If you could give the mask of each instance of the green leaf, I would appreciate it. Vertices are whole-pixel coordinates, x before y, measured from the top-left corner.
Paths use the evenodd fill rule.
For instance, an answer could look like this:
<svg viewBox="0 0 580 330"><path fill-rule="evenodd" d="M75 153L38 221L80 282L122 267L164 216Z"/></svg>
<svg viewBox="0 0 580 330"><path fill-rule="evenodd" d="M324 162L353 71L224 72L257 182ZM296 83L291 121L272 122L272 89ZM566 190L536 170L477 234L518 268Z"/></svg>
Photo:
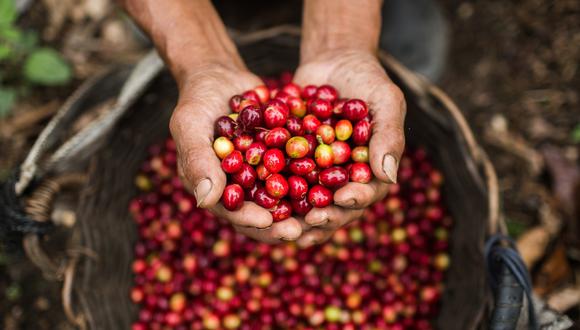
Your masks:
<svg viewBox="0 0 580 330"><path fill-rule="evenodd" d="M1 26L0 24L0 37L4 42L8 42L17 44L21 42L20 41L22 37L22 31L16 27L12 26Z"/></svg>
<svg viewBox="0 0 580 330"><path fill-rule="evenodd" d="M2 118L6 116L11 110L16 100L16 94L15 90L7 88L1 88L0 86L0 118Z"/></svg>
<svg viewBox="0 0 580 330"><path fill-rule="evenodd" d="M0 27L5 26L11 25L15 20L17 16L17 14L14 0L0 0Z"/></svg>
<svg viewBox="0 0 580 330"><path fill-rule="evenodd" d="M578 144L580 143L580 123L578 123L572 131L571 136L573 143Z"/></svg>
<svg viewBox="0 0 580 330"><path fill-rule="evenodd" d="M17 300L21 297L21 290L20 286L16 283L12 283L10 286L5 289L5 295L8 300L13 302Z"/></svg>
<svg viewBox="0 0 580 330"><path fill-rule="evenodd" d="M70 67L60 55L59 53L52 49L48 48L41 48L34 51L26 60L24 64L24 76L30 81L38 84L52 86L65 84L70 81L72 74Z"/></svg>
<svg viewBox="0 0 580 330"><path fill-rule="evenodd" d="M1 61L9 57L11 57L10 56L12 52L12 48L5 44L0 44L0 61Z"/></svg>
<svg viewBox="0 0 580 330"><path fill-rule="evenodd" d="M31 30L29 31L24 31L21 38L20 43L18 46L23 49L27 51L30 51L37 45L38 41L38 36L36 32Z"/></svg>
<svg viewBox="0 0 580 330"><path fill-rule="evenodd" d="M526 231L528 227L527 225L519 221L508 218L506 220L506 224L508 232L508 233L511 237L515 238L519 237L522 233Z"/></svg>

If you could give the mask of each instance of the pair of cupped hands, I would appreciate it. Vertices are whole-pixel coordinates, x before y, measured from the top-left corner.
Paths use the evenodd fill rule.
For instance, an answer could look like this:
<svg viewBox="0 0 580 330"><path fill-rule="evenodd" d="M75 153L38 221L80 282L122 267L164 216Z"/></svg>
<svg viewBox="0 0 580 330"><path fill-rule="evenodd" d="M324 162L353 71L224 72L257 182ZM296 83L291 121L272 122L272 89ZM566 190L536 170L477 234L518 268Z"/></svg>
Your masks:
<svg viewBox="0 0 580 330"><path fill-rule="evenodd" d="M361 217L365 208L386 195L389 185L396 182L397 168L404 146L404 121L406 106L402 92L388 77L374 53L363 51L336 51L323 54L319 54L306 62L301 63L294 77L294 82L301 86L329 84L336 87L342 97L363 99L368 103L373 118L370 145L370 163L374 176L374 180L367 184L351 182L334 192L334 204L324 208L314 208L302 218L292 217L274 224L269 211L247 200L241 209L232 212L225 209L219 202L226 183L226 176L220 166L220 161L213 151L214 123L217 118L229 113L228 101L231 96L264 84L257 76L248 71L242 61L232 61L228 63L214 63L202 66L190 74L183 75L178 81L180 96L170 122L170 131L176 143L178 152L178 172L186 188L195 195L199 207L206 208L216 215L229 221L237 231L262 242L273 243L284 241L296 241L301 248L326 241L336 230Z"/></svg>

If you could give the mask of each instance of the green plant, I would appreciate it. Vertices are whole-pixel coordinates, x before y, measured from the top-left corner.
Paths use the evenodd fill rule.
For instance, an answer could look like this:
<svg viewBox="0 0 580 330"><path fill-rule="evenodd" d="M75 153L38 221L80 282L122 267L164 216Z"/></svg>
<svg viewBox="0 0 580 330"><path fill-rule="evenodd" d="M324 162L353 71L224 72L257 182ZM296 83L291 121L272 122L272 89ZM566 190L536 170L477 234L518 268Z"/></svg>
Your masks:
<svg viewBox="0 0 580 330"><path fill-rule="evenodd" d="M527 225L520 221L511 218L507 218L506 220L506 224L508 232L511 237L517 238L522 234L528 229L528 225Z"/></svg>
<svg viewBox="0 0 580 330"><path fill-rule="evenodd" d="M578 144L580 144L580 123L578 123L573 129L571 135L571 136L573 143Z"/></svg>
<svg viewBox="0 0 580 330"><path fill-rule="evenodd" d="M14 0L0 0L0 118L8 114L17 98L25 95L30 87L34 85L51 86L62 85L68 83L72 76L70 67L58 52L50 48L39 46L37 34L33 31L23 30L16 25L17 13Z"/></svg>

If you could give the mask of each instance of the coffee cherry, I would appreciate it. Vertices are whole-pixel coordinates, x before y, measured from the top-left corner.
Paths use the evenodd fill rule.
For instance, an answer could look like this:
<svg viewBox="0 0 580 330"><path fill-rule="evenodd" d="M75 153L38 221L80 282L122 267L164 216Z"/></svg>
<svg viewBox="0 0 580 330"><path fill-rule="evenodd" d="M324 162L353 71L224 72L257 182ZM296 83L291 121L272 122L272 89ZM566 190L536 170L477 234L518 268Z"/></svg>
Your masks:
<svg viewBox="0 0 580 330"><path fill-rule="evenodd" d="M344 168L336 166L320 171L319 178L320 183L326 187L333 189L337 189L343 186L347 183L349 178L347 172Z"/></svg>
<svg viewBox="0 0 580 330"><path fill-rule="evenodd" d="M282 127L276 127L271 130L265 137L265 143L267 147L274 148L279 148L285 146L287 141L289 140L291 136L290 132L286 129Z"/></svg>
<svg viewBox="0 0 580 330"><path fill-rule="evenodd" d="M372 177L372 173L370 168L368 164L366 163L353 163L349 171L349 176L351 181L354 182L363 183L367 183L371 181Z"/></svg>
<svg viewBox="0 0 580 330"><path fill-rule="evenodd" d="M365 118L368 114L368 108L365 102L361 100L357 99L350 99L343 105L343 109L342 113L343 117L353 122Z"/></svg>
<svg viewBox="0 0 580 330"><path fill-rule="evenodd" d="M267 193L271 196L278 199L283 198L288 193L289 189L289 185L287 180L280 174L276 173L269 176L265 184L265 188Z"/></svg>
<svg viewBox="0 0 580 330"><path fill-rule="evenodd" d="M334 130L330 125L324 124L320 126L319 126L316 131L316 135L320 137L325 144L331 144L335 139L335 134Z"/></svg>
<svg viewBox="0 0 580 330"><path fill-rule="evenodd" d="M333 199L332 192L327 188L321 185L314 185L308 193L308 202L314 207L318 208L322 208L328 206L332 203Z"/></svg>
<svg viewBox="0 0 580 330"><path fill-rule="evenodd" d="M244 197L244 192L241 186L237 184L232 184L225 187L222 197L222 203L227 210L233 211L239 209L243 205Z"/></svg>
<svg viewBox="0 0 580 330"><path fill-rule="evenodd" d="M340 141L335 141L330 145L332 150L333 156L333 164L338 165L346 163L350 159L351 155L351 151L350 147L346 142Z"/></svg>
<svg viewBox="0 0 580 330"><path fill-rule="evenodd" d="M305 116L307 111L306 106L306 104L300 98L296 97L289 97L286 103L288 107L291 114L296 117L301 118Z"/></svg>
<svg viewBox="0 0 580 330"><path fill-rule="evenodd" d="M303 99L310 99L316 97L317 90L318 90L317 86L313 85L308 85L303 88L302 93L301 95Z"/></svg>
<svg viewBox="0 0 580 330"><path fill-rule="evenodd" d="M289 168L292 173L300 176L308 174L316 168L316 165L314 161L310 158L301 158L299 159L292 159L289 164Z"/></svg>
<svg viewBox="0 0 580 330"><path fill-rule="evenodd" d="M315 133L317 129L321 124L320 120L315 116L311 114L304 116L302 124L304 129L306 133Z"/></svg>
<svg viewBox="0 0 580 330"><path fill-rule="evenodd" d="M286 127L290 133L294 136L301 136L304 134L304 130L302 124L302 120L297 117L291 116L288 120L286 124Z"/></svg>
<svg viewBox="0 0 580 330"><path fill-rule="evenodd" d="M289 194L290 198L295 199L301 199L305 198L308 190L308 182L303 178L299 176L290 176L288 180L289 190Z"/></svg>
<svg viewBox="0 0 580 330"><path fill-rule="evenodd" d="M300 158L304 157L308 154L309 150L309 144L305 137L296 136L291 138L290 138L286 144L286 152L290 158Z"/></svg>
<svg viewBox="0 0 580 330"><path fill-rule="evenodd" d="M262 126L263 122L263 117L262 112L259 106L254 105L250 105L242 109L238 117L237 122L240 127L245 130L249 131L257 127Z"/></svg>
<svg viewBox="0 0 580 330"><path fill-rule="evenodd" d="M273 207L278 203L278 199L275 198L269 195L264 188L258 188L255 193L254 196L254 202L258 205L262 207L267 209L271 209Z"/></svg>
<svg viewBox="0 0 580 330"><path fill-rule="evenodd" d="M370 122L363 120L361 120L354 126L352 138L354 143L357 145L367 145L370 139L371 131L371 126Z"/></svg>
<svg viewBox="0 0 580 330"><path fill-rule="evenodd" d="M291 199L291 203L292 209L297 215L302 216L306 215L312 208L312 206L308 201L306 197L305 197L301 199Z"/></svg>
<svg viewBox="0 0 580 330"><path fill-rule="evenodd" d="M235 149L240 151L242 152L246 152L253 142L253 137L249 135L245 134L238 135L240 136L235 137L233 141Z"/></svg>
<svg viewBox="0 0 580 330"><path fill-rule="evenodd" d="M315 157L316 164L321 168L327 168L333 165L334 159L332 148L328 145L324 144L321 144L316 148L314 157Z"/></svg>
<svg viewBox="0 0 580 330"><path fill-rule="evenodd" d="M330 102L322 99L317 99L309 103L308 109L310 113L320 119L326 119L331 117L333 108Z"/></svg>
<svg viewBox="0 0 580 330"><path fill-rule="evenodd" d="M278 149L270 149L265 152L263 157L263 161L264 165L269 172L274 174L279 172L283 170L285 166L285 159L284 155L282 151Z"/></svg>
<svg viewBox="0 0 580 330"><path fill-rule="evenodd" d="M247 100L250 100L255 103L258 104L260 103L260 98L258 94L257 94L255 90L248 90L242 94L242 97Z"/></svg>
<svg viewBox="0 0 580 330"><path fill-rule="evenodd" d="M221 159L223 159L228 155L234 150L234 146L232 142L227 138L222 136L216 139L213 144L213 148L217 156Z"/></svg>
<svg viewBox="0 0 580 330"><path fill-rule="evenodd" d="M289 115L289 110L286 104L278 99L275 99L268 102L265 107L263 112L264 116L264 121L265 125L269 128L282 127L285 125Z"/></svg>
<svg viewBox="0 0 580 330"><path fill-rule="evenodd" d="M333 114L337 115L341 115L343 110L343 107L347 100L348 99L339 99L335 101L333 109Z"/></svg>
<svg viewBox="0 0 580 330"><path fill-rule="evenodd" d="M233 182L237 183L242 187L248 189L252 188L255 182L257 177L257 173L251 165L243 163L240 171L233 173L231 177Z"/></svg>
<svg viewBox="0 0 580 330"><path fill-rule="evenodd" d="M258 177L260 180L265 181L271 174L265 167L263 164L261 164L257 166L256 170Z"/></svg>
<svg viewBox="0 0 580 330"><path fill-rule="evenodd" d="M240 106L242 101L243 101L243 97L240 95L233 95L229 101L229 106L232 112L237 113L239 113L241 110Z"/></svg>
<svg viewBox="0 0 580 330"><path fill-rule="evenodd" d="M291 203L286 200L282 200L276 205L275 205L271 211L273 222L278 222L286 219L289 218L292 212L292 208L290 204Z"/></svg>
<svg viewBox="0 0 580 330"><path fill-rule="evenodd" d="M332 103L338 98L338 94L337 90L333 87L329 85L321 85L317 90L316 94L316 98L327 101L330 103Z"/></svg>
<svg viewBox="0 0 580 330"><path fill-rule="evenodd" d="M287 83L282 89L283 92L293 97L298 98L301 96L301 90L299 86L297 84L293 83Z"/></svg>
<svg viewBox="0 0 580 330"><path fill-rule="evenodd" d="M310 172L309 172L304 175L304 177L310 185L315 184L319 182L319 176L320 170L314 167Z"/></svg>
<svg viewBox="0 0 580 330"><path fill-rule="evenodd" d="M318 144L318 142L315 136L316 135L309 134L305 134L304 137L308 142L309 147L309 151L306 157L313 158L317 144Z"/></svg>
<svg viewBox="0 0 580 330"><path fill-rule="evenodd" d="M266 145L264 143L260 142L255 142L250 145L250 147L246 150L245 154L245 158L249 165L254 165L254 166L259 164L262 159L263 156L267 149Z"/></svg>
<svg viewBox="0 0 580 330"><path fill-rule="evenodd" d="M242 169L243 161L243 157L240 151L236 150L226 156L222 161L221 166L224 171L225 172L229 174L235 173L241 170Z"/></svg>
<svg viewBox="0 0 580 330"><path fill-rule="evenodd" d="M221 137L226 137L230 139L234 136L235 126L235 121L229 117L227 116L221 116L216 120L215 125L215 135Z"/></svg>
<svg viewBox="0 0 580 330"><path fill-rule="evenodd" d="M265 138L269 131L264 129L265 130L259 129L256 133L254 139L257 142L265 142Z"/></svg>
<svg viewBox="0 0 580 330"><path fill-rule="evenodd" d="M335 126L336 138L341 141L345 141L349 139L352 135L353 129L352 123L348 120L342 120L338 121Z"/></svg>
<svg viewBox="0 0 580 330"><path fill-rule="evenodd" d="M369 150L367 146L356 146L352 151L352 160L355 162L365 163L369 162Z"/></svg>
<svg viewBox="0 0 580 330"><path fill-rule="evenodd" d="M270 98L270 94L269 89L264 85L262 85L255 88L254 87L254 91L257 95L260 103L265 104Z"/></svg>

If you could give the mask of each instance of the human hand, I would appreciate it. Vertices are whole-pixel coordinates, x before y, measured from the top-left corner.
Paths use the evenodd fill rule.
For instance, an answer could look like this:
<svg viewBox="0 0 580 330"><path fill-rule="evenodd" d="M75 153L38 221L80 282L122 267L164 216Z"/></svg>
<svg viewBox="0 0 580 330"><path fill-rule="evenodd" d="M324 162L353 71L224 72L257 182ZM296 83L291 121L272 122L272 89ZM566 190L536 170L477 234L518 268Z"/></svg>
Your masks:
<svg viewBox="0 0 580 330"><path fill-rule="evenodd" d="M269 212L253 203L245 202L240 210L233 212L226 210L219 202L226 183L225 173L221 169L220 162L213 150L214 122L218 117L229 113L228 102L231 96L254 88L262 83L259 78L249 72L246 67L217 12L209 0L183 0L166 2L154 0L119 0L126 10L152 39L159 53L164 59L178 85L180 96L170 123L170 130L176 144L178 153L178 171L186 188L195 195L199 206L210 209L215 214L230 221L238 231L259 240L271 243L277 242L281 239L293 240L300 236L302 228L296 219L290 218L272 225L272 217Z"/></svg>
<svg viewBox="0 0 580 330"><path fill-rule="evenodd" d="M218 117L229 114L228 100L231 96L254 88L262 83L259 78L242 68L213 64L198 68L179 83L180 97L170 122L171 133L176 143L178 154L178 172L186 188L195 195L199 207L207 208L218 216L227 220L240 232L255 239L269 243L275 243L281 240L294 240L299 237L302 231L301 225L296 219L291 218L273 224L270 212L252 202L245 202L241 209L234 211L226 210L219 201L226 184L226 176L221 168L220 161L213 149L214 123Z"/></svg>
<svg viewBox="0 0 580 330"><path fill-rule="evenodd" d="M402 92L388 77L375 55L371 52L363 50L337 50L319 54L301 64L295 76L295 82L302 86L310 84L318 85L329 84L337 88L341 96L347 98L359 98L367 102L372 116L372 134L369 146L370 165L375 178L368 184L355 183L351 182L336 191L334 195L334 205L323 208L314 208L305 217L305 224L313 227L303 234L297 241L300 246L305 247L325 241L339 228L361 217L365 208L386 195L389 183L396 183L398 164L404 148L404 121L406 106Z"/></svg>

